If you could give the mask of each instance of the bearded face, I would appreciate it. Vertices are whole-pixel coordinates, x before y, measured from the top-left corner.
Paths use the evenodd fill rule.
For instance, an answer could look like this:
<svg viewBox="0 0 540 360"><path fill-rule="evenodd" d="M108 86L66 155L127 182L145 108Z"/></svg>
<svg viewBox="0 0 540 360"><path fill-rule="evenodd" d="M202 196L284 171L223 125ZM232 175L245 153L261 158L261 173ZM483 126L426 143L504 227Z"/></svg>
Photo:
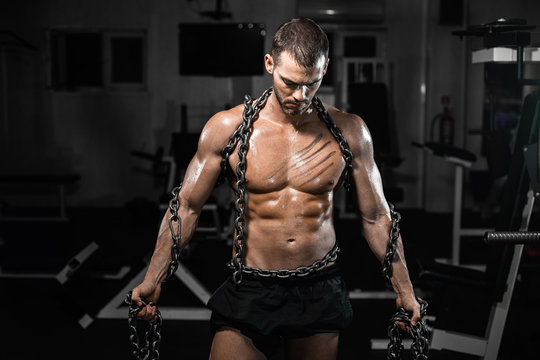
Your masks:
<svg viewBox="0 0 540 360"><path fill-rule="evenodd" d="M284 52L279 55L279 61L275 62L273 58L268 54L265 58L266 66L268 71L273 77L273 87L276 98L284 112L288 115L301 115L310 107L311 101L319 88L323 77L326 72L328 62L323 54L313 67L307 68L298 65L289 52Z"/></svg>

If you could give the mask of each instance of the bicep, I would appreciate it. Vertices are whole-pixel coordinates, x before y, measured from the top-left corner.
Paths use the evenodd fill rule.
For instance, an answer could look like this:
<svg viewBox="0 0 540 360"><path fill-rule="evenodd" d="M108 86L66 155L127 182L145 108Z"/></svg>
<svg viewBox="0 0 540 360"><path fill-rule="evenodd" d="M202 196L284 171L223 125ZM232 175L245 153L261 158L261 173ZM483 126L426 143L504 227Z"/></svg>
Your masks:
<svg viewBox="0 0 540 360"><path fill-rule="evenodd" d="M356 159L353 163L353 176L356 192L358 207L362 217L366 220L371 220L375 221L378 217L387 213L388 206L384 194L380 173L374 161L365 159Z"/></svg>
<svg viewBox="0 0 540 360"><path fill-rule="evenodd" d="M202 207L209 197L213 190L221 170L221 158L218 154L210 153L199 149L190 162L187 168L179 195L182 204L199 213Z"/></svg>
<svg viewBox="0 0 540 360"><path fill-rule="evenodd" d="M206 125L201 134L198 144L197 151L187 167L179 197L182 205L187 207L198 213L211 194L214 188L221 171L221 152L227 143L229 136L230 124L223 120L223 116L215 116Z"/></svg>
<svg viewBox="0 0 540 360"><path fill-rule="evenodd" d="M355 135L352 140L351 149L353 152L353 179L356 189L356 193L359 211L363 219L370 222L378 220L382 216L386 216L389 211L388 205L385 197L380 172L374 160L372 138L366 126L361 119Z"/></svg>

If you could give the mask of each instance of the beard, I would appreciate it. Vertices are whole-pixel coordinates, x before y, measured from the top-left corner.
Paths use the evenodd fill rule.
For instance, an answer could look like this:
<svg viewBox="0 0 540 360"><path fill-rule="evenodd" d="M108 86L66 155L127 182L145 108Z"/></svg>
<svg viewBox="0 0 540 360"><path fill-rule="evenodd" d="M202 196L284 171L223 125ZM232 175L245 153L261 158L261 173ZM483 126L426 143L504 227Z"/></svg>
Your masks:
<svg viewBox="0 0 540 360"><path fill-rule="evenodd" d="M284 113L288 115L302 115L309 107L311 101L307 100L300 102L293 100L286 100L284 101L282 96L279 92L275 86L274 89L274 93L279 104ZM299 106L293 106L297 104ZM292 107L287 107L290 106L292 105Z"/></svg>

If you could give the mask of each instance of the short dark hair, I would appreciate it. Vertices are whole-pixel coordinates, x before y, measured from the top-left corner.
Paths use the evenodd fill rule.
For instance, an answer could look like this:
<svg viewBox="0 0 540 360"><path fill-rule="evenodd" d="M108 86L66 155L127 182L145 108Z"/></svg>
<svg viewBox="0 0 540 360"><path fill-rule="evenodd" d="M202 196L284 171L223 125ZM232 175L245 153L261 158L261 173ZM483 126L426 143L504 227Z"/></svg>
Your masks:
<svg viewBox="0 0 540 360"><path fill-rule="evenodd" d="M284 51L289 51L299 66L307 68L313 67L322 54L327 60L329 46L328 39L321 27L313 20L305 18L295 18L279 26L273 38L272 49L272 56L276 65L280 54Z"/></svg>

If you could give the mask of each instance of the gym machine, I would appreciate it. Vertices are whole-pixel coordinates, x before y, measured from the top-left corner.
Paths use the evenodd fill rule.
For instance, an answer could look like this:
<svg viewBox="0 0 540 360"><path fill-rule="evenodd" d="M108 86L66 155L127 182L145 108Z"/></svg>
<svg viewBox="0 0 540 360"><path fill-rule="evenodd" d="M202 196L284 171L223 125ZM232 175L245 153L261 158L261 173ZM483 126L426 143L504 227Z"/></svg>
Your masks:
<svg viewBox="0 0 540 360"><path fill-rule="evenodd" d="M508 20L501 19L492 23L470 27L466 30L454 33L460 36L482 36L487 50L480 50L481 54L473 53L473 60L488 54L497 54L496 47L503 47L514 52L517 63L517 78L521 85L535 85L537 89L525 97L517 130L508 177L503 193L501 208L494 231L485 232L485 242L491 244L488 248L489 255L485 271L479 271L456 266L441 264L425 269L420 277L419 287L436 283L468 289L480 289L486 293L491 303L491 309L485 330L484 336L456 331L433 328L430 348L434 350L449 350L479 356L486 360L496 360L499 350L514 288L520 265L523 242L539 241L539 233L527 233L535 199L540 195L539 133L540 111L540 79L523 79L524 47L530 44L530 30L534 28L521 20Z"/></svg>

